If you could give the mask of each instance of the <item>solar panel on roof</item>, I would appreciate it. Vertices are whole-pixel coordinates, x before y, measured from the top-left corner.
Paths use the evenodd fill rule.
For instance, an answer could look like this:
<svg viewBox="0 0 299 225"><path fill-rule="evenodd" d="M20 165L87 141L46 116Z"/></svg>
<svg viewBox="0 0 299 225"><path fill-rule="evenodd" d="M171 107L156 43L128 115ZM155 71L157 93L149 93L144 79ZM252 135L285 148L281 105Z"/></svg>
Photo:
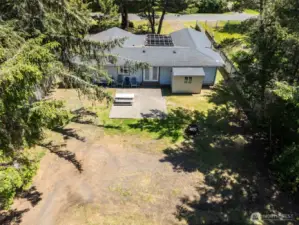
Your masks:
<svg viewBox="0 0 299 225"><path fill-rule="evenodd" d="M171 37L166 35L150 34L149 33L146 37L145 45L148 46L174 46L173 42Z"/></svg>

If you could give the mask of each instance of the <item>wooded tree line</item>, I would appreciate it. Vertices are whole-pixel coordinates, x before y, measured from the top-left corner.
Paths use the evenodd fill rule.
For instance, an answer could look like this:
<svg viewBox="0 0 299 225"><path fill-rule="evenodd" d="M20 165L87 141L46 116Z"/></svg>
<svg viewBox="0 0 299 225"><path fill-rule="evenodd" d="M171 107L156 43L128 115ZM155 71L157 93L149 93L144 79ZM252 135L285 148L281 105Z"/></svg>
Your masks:
<svg viewBox="0 0 299 225"><path fill-rule="evenodd" d="M129 25L129 21L128 16L129 13L135 13L148 20L151 32L160 34L162 29L164 18L167 13L174 13L178 14L183 13L221 13L231 11L241 11L248 8L259 9L259 1L257 0L186 0L85 0L91 10L97 12L101 12L107 15L113 15L114 19L115 12L118 11L121 16L121 29L128 29ZM103 24L100 26L103 27Z"/></svg>
<svg viewBox="0 0 299 225"><path fill-rule="evenodd" d="M265 147L263 153L265 156L268 167L272 173L277 179L285 190L290 191L298 195L299 181L299 86L298 82L299 78L299 28L298 24L299 18L299 2L296 0L277 0L273 1L263 0L259 1L260 18L247 22L249 29L247 41L249 49L238 52L233 59L237 62L240 72L236 80L241 87L244 96L252 110L252 121L254 124L256 134L260 135L260 140L263 140Z"/></svg>

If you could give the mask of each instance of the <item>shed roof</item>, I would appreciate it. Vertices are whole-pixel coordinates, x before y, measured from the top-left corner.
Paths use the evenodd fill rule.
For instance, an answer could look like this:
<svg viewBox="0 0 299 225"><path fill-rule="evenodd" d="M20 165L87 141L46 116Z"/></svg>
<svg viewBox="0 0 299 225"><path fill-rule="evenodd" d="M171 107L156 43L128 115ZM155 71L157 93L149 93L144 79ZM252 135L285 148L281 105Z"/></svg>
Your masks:
<svg viewBox="0 0 299 225"><path fill-rule="evenodd" d="M202 67L177 67L173 68L173 76L205 76L205 73Z"/></svg>

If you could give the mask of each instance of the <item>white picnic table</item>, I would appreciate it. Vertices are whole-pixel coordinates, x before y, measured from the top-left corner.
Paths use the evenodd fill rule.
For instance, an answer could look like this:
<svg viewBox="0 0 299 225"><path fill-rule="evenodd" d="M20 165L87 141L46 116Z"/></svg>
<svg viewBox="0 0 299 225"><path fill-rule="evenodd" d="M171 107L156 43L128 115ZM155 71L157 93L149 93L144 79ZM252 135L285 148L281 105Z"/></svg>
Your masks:
<svg viewBox="0 0 299 225"><path fill-rule="evenodd" d="M115 98L120 99L134 99L134 94L126 93L116 93Z"/></svg>

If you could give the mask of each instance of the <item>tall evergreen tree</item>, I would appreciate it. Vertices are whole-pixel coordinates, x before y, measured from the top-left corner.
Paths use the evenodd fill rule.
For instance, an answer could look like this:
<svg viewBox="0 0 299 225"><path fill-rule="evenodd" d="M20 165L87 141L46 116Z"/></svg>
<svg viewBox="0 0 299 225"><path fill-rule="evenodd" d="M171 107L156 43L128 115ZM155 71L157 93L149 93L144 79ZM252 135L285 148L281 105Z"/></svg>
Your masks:
<svg viewBox="0 0 299 225"><path fill-rule="evenodd" d="M108 52L115 46L120 46L123 40L115 40L103 43L92 42L84 39L92 21L87 6L78 0L2 0L0 6L1 19L0 24L0 185L0 208L9 206L17 189L27 188L37 168L35 161L26 155L26 149L40 143L44 136L43 129L50 129L66 124L71 115L64 107L62 102L53 100L41 99L37 97L37 90L42 90L46 93L56 82L61 82L70 87L75 87L81 93L95 100L100 100L111 97L105 91L91 82L101 76L108 76L102 66L107 62L115 62L116 57ZM134 67L140 64L129 63ZM91 66L90 62L94 62Z"/></svg>
<svg viewBox="0 0 299 225"><path fill-rule="evenodd" d="M299 187L299 171L298 167L299 153L299 137L298 128L299 124L298 97L299 63L298 49L299 49L298 11L298 1L294 0L278 0L274 1L263 1L261 16L257 19L253 26L249 29L248 37L249 49L238 53L235 58L240 71L236 79L240 86L245 98L250 102L254 113L258 119L256 124L259 126L259 135L263 135L263 141L266 145L264 154L271 163L271 168L275 173L282 186L294 192L298 193Z"/></svg>

